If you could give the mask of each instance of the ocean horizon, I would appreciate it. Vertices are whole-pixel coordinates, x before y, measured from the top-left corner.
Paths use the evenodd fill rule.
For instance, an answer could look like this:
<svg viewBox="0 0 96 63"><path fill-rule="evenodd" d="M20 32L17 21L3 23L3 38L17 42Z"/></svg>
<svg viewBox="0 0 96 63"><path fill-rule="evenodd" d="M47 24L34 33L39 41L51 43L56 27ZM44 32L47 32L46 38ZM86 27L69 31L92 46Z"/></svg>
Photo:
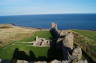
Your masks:
<svg viewBox="0 0 96 63"><path fill-rule="evenodd" d="M61 29L80 29L84 30L82 29L87 30L96 30L96 14L44 14L42 15L23 15L9 16L0 16L0 24L15 24L19 26L23 26L37 28L48 28L46 29L50 28L50 24L53 22L56 22L54 23L58 24L58 28Z"/></svg>

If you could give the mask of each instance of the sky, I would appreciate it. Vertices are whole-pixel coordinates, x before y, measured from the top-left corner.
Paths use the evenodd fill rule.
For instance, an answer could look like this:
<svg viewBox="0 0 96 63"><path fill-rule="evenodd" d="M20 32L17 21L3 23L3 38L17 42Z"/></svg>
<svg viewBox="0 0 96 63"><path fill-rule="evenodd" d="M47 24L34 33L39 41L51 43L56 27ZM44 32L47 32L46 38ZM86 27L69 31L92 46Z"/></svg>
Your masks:
<svg viewBox="0 0 96 63"><path fill-rule="evenodd" d="M0 16L9 15L27 15L31 14L29 15L38 14L64 14L69 13L67 14L74 13L96 13L96 0L0 0Z"/></svg>

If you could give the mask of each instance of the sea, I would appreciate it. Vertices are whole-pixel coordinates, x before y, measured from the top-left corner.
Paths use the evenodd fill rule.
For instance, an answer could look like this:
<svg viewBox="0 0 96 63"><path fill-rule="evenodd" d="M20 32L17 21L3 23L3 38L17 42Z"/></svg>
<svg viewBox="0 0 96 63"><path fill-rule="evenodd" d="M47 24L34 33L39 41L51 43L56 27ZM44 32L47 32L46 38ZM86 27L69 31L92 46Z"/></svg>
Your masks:
<svg viewBox="0 0 96 63"><path fill-rule="evenodd" d="M14 24L19 26L23 26L37 28L45 28L49 29L51 27L51 23L54 22L58 25L58 28L62 30L63 29L75 29L90 30L96 30L96 14L45 14L41 15L23 15L9 16L0 16L0 24Z"/></svg>

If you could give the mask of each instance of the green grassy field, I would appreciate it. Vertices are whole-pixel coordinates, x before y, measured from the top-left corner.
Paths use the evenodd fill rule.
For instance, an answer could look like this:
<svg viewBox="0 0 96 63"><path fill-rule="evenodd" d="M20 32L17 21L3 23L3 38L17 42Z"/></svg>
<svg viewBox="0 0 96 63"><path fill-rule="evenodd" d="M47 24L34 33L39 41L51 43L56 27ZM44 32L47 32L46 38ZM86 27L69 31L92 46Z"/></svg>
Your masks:
<svg viewBox="0 0 96 63"><path fill-rule="evenodd" d="M27 55L31 55L29 53L29 51L32 51L35 55L36 57L43 56L47 56L47 54L49 47L40 47L28 46L32 44L27 44L27 42L34 41L36 36L41 37L48 39L50 39L52 37L49 31L39 31L34 33L33 32L32 37L23 39L18 41L13 42L10 44L4 47L0 48L0 58L5 59L11 59L13 55L15 49L17 48L21 51L24 51ZM26 44L21 43L23 42L26 42Z"/></svg>
<svg viewBox="0 0 96 63"><path fill-rule="evenodd" d="M91 39L96 40L96 31L86 30L73 30Z"/></svg>
<svg viewBox="0 0 96 63"><path fill-rule="evenodd" d="M87 38L87 41L83 41L85 42L91 46L94 46L93 50L94 49L96 52L96 31L86 30L72 30L76 32L77 32L81 35L82 35Z"/></svg>

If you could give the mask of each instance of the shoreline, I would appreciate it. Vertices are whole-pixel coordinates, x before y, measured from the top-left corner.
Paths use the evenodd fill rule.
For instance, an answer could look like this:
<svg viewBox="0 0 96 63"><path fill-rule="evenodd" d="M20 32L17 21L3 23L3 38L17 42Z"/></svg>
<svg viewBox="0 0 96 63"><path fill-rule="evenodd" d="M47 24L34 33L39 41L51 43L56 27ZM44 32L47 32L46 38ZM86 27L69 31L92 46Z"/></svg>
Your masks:
<svg viewBox="0 0 96 63"><path fill-rule="evenodd" d="M5 28L9 27L7 28L17 27L30 29L34 29L45 30L49 30L51 28L43 28L37 27L25 26L13 24L0 24L0 29L4 29L2 28L7 27ZM90 29L58 29L61 30L81 30L92 31L96 31L94 28L94 30Z"/></svg>

